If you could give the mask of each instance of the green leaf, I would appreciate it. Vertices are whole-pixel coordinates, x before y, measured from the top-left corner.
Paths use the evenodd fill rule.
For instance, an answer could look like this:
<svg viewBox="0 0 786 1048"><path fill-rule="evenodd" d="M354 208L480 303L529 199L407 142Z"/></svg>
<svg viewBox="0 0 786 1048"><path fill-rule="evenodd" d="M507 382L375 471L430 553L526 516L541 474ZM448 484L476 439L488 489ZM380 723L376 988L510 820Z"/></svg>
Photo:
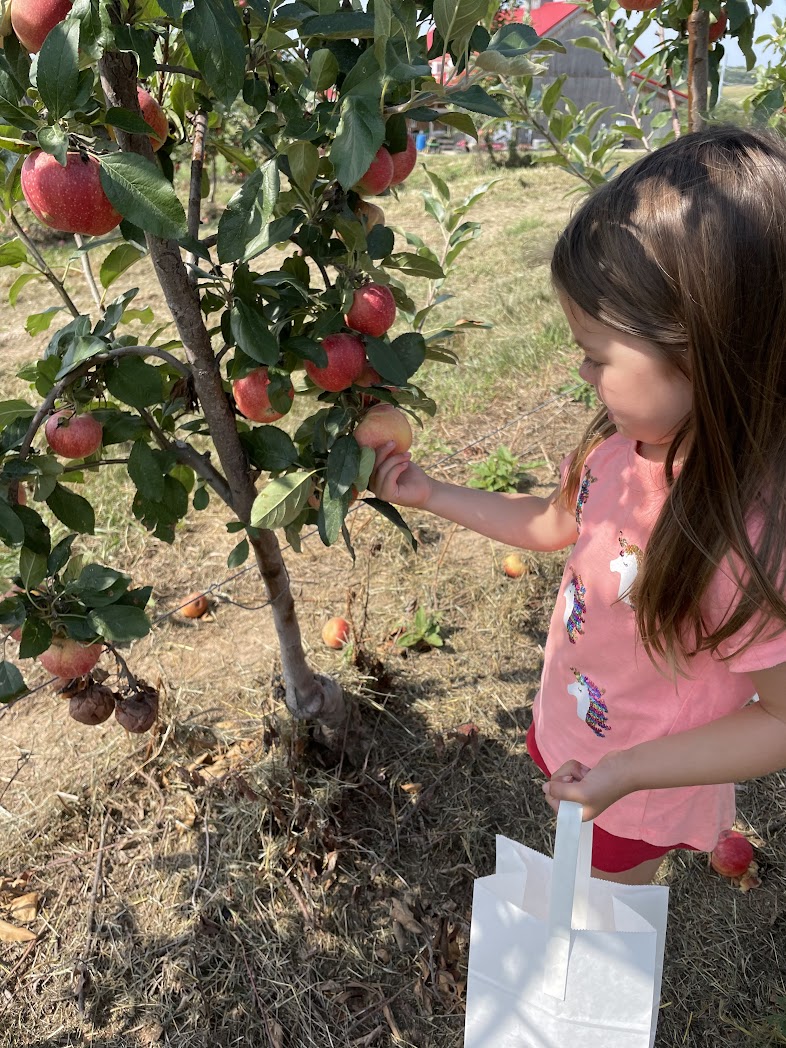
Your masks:
<svg viewBox="0 0 786 1048"><path fill-rule="evenodd" d="M18 238L13 238L0 246L0 267L9 266L16 267L27 261L27 249Z"/></svg>
<svg viewBox="0 0 786 1048"><path fill-rule="evenodd" d="M400 252L390 256L384 261L384 265L410 275L432 279L444 279L445 274L438 263L430 258L415 254Z"/></svg>
<svg viewBox="0 0 786 1048"><path fill-rule="evenodd" d="M47 575L52 576L58 574L68 561L71 554L71 548L77 536L74 534L69 534L58 542L52 550L48 557L47 568Z"/></svg>
<svg viewBox="0 0 786 1048"><path fill-rule="evenodd" d="M360 447L350 435L339 438L332 447L328 456L325 479L318 519L319 531L325 545L332 545L340 534L351 496L351 490L357 475L360 463Z"/></svg>
<svg viewBox="0 0 786 1048"><path fill-rule="evenodd" d="M374 35L374 16L365 12L348 10L310 18L304 22L301 32L302 37L318 37L335 40L344 39L371 39Z"/></svg>
<svg viewBox="0 0 786 1048"><path fill-rule="evenodd" d="M6 68L0 67L0 118L20 131L37 131L40 122L35 111L28 106L21 108L19 104L21 97L21 93L16 83Z"/></svg>
<svg viewBox="0 0 786 1048"><path fill-rule="evenodd" d="M393 250L395 243L394 231L388 227L380 225L375 225L367 235L366 241L367 251L372 259L382 259L388 256Z"/></svg>
<svg viewBox="0 0 786 1048"><path fill-rule="evenodd" d="M256 527L273 530L285 526L295 520L305 506L311 493L314 470L306 472L295 472L270 480L256 498L251 511L251 524Z"/></svg>
<svg viewBox="0 0 786 1048"><path fill-rule="evenodd" d="M0 540L6 545L10 547L18 547L22 545L25 537L24 527L18 516L6 501L0 499Z"/></svg>
<svg viewBox="0 0 786 1048"><path fill-rule="evenodd" d="M43 151L53 156L63 168L67 166L68 138L59 125L42 127L38 132L37 139L39 145Z"/></svg>
<svg viewBox="0 0 786 1048"><path fill-rule="evenodd" d="M240 438L252 465L257 469L267 472L278 472L286 469L298 462L298 451L288 434L275 426L266 424L242 433Z"/></svg>
<svg viewBox="0 0 786 1048"><path fill-rule="evenodd" d="M94 534L95 526L95 517L93 509L87 499L58 483L46 501L49 507L57 518L70 529L79 533Z"/></svg>
<svg viewBox="0 0 786 1048"><path fill-rule="evenodd" d="M231 310L231 327L232 337L241 350L254 360L264 365L272 365L277 362L280 352L278 341L270 328L270 324L260 309L248 305L237 298Z"/></svg>
<svg viewBox="0 0 786 1048"><path fill-rule="evenodd" d="M478 139L478 132L475 123L468 113L458 112L446 112L440 115L440 122L453 127L476 140Z"/></svg>
<svg viewBox="0 0 786 1048"><path fill-rule="evenodd" d="M174 541L176 524L188 513L188 493L181 483L174 477L167 475L164 480L165 490L164 498L159 502L153 502L138 491L133 501L132 508L135 517L158 538L170 544Z"/></svg>
<svg viewBox="0 0 786 1048"><path fill-rule="evenodd" d="M352 96L344 99L341 109L341 117L330 153L337 180L343 188L348 189L355 185L368 169L385 136L385 124L377 105L363 97Z"/></svg>
<svg viewBox="0 0 786 1048"><path fill-rule="evenodd" d="M245 76L246 53L241 31L241 24L235 7L231 0L198 0L190 11L183 13L183 32L197 67L203 74L207 83L218 100L229 108L242 89Z"/></svg>
<svg viewBox="0 0 786 1048"><path fill-rule="evenodd" d="M4 429L20 418L31 418L35 413L36 409L23 400L15 399L0 402L0 429Z"/></svg>
<svg viewBox="0 0 786 1048"><path fill-rule="evenodd" d="M257 236L248 244L243 256L242 261L250 261L274 245L288 241L302 221L304 217L302 213L294 210L282 217L274 220Z"/></svg>
<svg viewBox="0 0 786 1048"><path fill-rule="evenodd" d="M108 289L111 285L116 280L141 258L145 257L146 252L129 243L123 243L112 249L101 264L99 278L103 288Z"/></svg>
<svg viewBox="0 0 786 1048"><path fill-rule="evenodd" d="M195 511L202 511L208 507L209 503L209 490L204 486L198 487L193 496L192 503Z"/></svg>
<svg viewBox="0 0 786 1048"><path fill-rule="evenodd" d="M164 497L165 489L164 474L154 452L144 440L137 440L131 450L127 466L129 475L136 488L148 499L153 502L161 502Z"/></svg>
<svg viewBox="0 0 786 1048"><path fill-rule="evenodd" d="M161 370L136 357L126 357L120 359L110 367L106 368L105 379L107 389L113 397L122 402L137 408L147 407L161 402L163 396Z"/></svg>
<svg viewBox="0 0 786 1048"><path fill-rule="evenodd" d="M47 557L32 551L24 546L20 552L19 565L19 571L24 589L31 590L40 584L47 575Z"/></svg>
<svg viewBox="0 0 786 1048"><path fill-rule="evenodd" d="M108 109L103 122L131 134L138 134L151 135L151 125L146 122L142 116L122 108L113 107Z"/></svg>
<svg viewBox="0 0 786 1048"><path fill-rule="evenodd" d="M101 156L101 184L114 207L122 214L153 235L165 239L180 239L186 236L186 221L183 207L172 186L158 166L145 158L133 153L115 152Z"/></svg>
<svg viewBox="0 0 786 1048"><path fill-rule="evenodd" d="M434 0L433 15L438 31L447 45L451 45L455 54L464 50L475 27L484 19L489 7L487 0Z"/></svg>
<svg viewBox="0 0 786 1048"><path fill-rule="evenodd" d="M51 547L51 537L49 529L37 511L27 506L16 505L13 511L22 523L24 530L24 545L32 551L48 557Z"/></svg>
<svg viewBox="0 0 786 1048"><path fill-rule="evenodd" d="M42 100L48 111L50 119L58 120L69 112L77 95L79 74L78 60L80 27L79 21L73 18L69 18L52 27L47 34L38 57L37 72L37 86Z"/></svg>
<svg viewBox="0 0 786 1048"><path fill-rule="evenodd" d="M447 101L463 109L495 117L506 118L507 114L504 108L491 96L478 85L474 85L467 90L460 91L456 90L447 92L446 97Z"/></svg>
<svg viewBox="0 0 786 1048"><path fill-rule="evenodd" d="M395 525L402 533L407 543L413 551L417 551L417 542L408 526L396 508L390 504L376 498L365 498L363 501L370 506Z"/></svg>
<svg viewBox="0 0 786 1048"><path fill-rule="evenodd" d="M237 261L242 257L248 246L261 232L270 220L279 192L279 175L275 160L270 160L252 173L229 201L219 221L217 247L219 261L223 263Z"/></svg>
<svg viewBox="0 0 786 1048"><path fill-rule="evenodd" d="M309 77L312 88L316 91L325 91L335 83L339 72L338 61L330 50L326 48L321 48L312 53L310 60L310 72Z"/></svg>
<svg viewBox="0 0 786 1048"><path fill-rule="evenodd" d="M405 385L411 375L417 371L425 359L425 339L417 332L407 332L390 343L370 336L365 337L367 354L371 364L379 373L382 378L397 386Z"/></svg>
<svg viewBox="0 0 786 1048"><path fill-rule="evenodd" d="M361 453L355 485L359 491L363 491L367 488L370 477L375 465L376 457L374 449L368 446L361 448Z"/></svg>
<svg viewBox="0 0 786 1048"><path fill-rule="evenodd" d="M320 160L318 150L310 141L294 141L287 147L287 156L294 181L304 190L309 190L317 175Z"/></svg>
<svg viewBox="0 0 786 1048"><path fill-rule="evenodd" d="M233 549L230 553L227 559L227 567L231 569L239 566L245 562L248 558L250 549L248 540L244 538Z"/></svg>
<svg viewBox="0 0 786 1048"><path fill-rule="evenodd" d="M129 643L134 640L140 639L148 634L150 629L150 623L144 611L140 608L131 606L114 604L91 612L88 618L99 636L108 641L116 643Z"/></svg>
<svg viewBox="0 0 786 1048"><path fill-rule="evenodd" d="M25 694L28 690L23 678L17 667L13 663L3 660L0 664L0 703L9 703Z"/></svg>
<svg viewBox="0 0 786 1048"><path fill-rule="evenodd" d="M99 354L108 352L109 346L101 339L91 335L75 337L63 356L61 366L56 376L56 381L62 379L77 365Z"/></svg>
<svg viewBox="0 0 786 1048"><path fill-rule="evenodd" d="M35 617L26 618L22 631L19 652L20 658L26 659L36 657L49 648L52 642L53 635L50 626L44 621Z"/></svg>
<svg viewBox="0 0 786 1048"><path fill-rule="evenodd" d="M75 592L87 607L100 607L112 604L125 594L130 583L129 577L121 572L97 563L90 563L83 567L73 588Z"/></svg>

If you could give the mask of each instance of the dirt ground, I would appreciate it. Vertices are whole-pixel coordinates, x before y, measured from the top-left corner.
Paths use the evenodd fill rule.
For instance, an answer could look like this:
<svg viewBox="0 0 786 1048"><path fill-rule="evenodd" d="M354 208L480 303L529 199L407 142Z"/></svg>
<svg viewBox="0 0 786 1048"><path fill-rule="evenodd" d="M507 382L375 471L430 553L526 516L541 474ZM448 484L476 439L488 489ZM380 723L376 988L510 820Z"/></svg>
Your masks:
<svg viewBox="0 0 786 1048"><path fill-rule="evenodd" d="M112 1048L265 1046L271 1048L461 1048L472 882L493 870L494 836L501 832L548 853L555 827L524 745L562 556L524 553L529 571L517 581L500 571L505 548L424 514L406 512L420 545L411 553L393 528L361 503L349 521L356 560L311 538L300 555L286 552L306 649L314 669L340 678L353 713L346 735L331 744L282 714L275 639L259 582L250 570L227 582L226 557L235 542L217 513L192 514L171 547L151 543L135 528L111 536L114 559L137 578L154 581L155 615L164 615L196 588L211 592L211 615L195 625L173 614L129 653L136 670L162 687L161 719L150 737L134 738L113 724L85 728L64 717L63 700L46 690L0 714L0 918L33 937L0 945L0 1048ZM786 1042L775 1017L786 1014L786 776L779 774L738 787L738 825L756 845L762 885L745 894L711 871L705 855L680 853L665 863L660 879L671 888L669 933L657 1048L752 1048ZM425 460L443 477L466 482L470 467L503 443L532 467L534 491L546 491L589 416L586 408L554 392L569 378L567 346L556 337L552 356L518 380L485 391L482 412L441 412L421 437ZM445 646L404 657L388 641L419 606L438 615ZM519 323L515 297L526 297L512 262L512 271L487 294L499 309L498 340ZM353 625L353 645L343 652L328 651L318 640L324 620L346 612ZM496 254L458 273L456 310L466 309L479 274L500 265ZM524 204L515 216L489 203L500 252L511 252L503 230L528 217ZM8 326L3 337L9 390L12 356L29 357L29 346ZM482 333L461 349L467 371L492 345ZM551 215L533 197L527 206L555 224L570 206L563 200ZM549 336L553 305L544 304L534 328ZM528 310L543 291L533 281Z"/></svg>

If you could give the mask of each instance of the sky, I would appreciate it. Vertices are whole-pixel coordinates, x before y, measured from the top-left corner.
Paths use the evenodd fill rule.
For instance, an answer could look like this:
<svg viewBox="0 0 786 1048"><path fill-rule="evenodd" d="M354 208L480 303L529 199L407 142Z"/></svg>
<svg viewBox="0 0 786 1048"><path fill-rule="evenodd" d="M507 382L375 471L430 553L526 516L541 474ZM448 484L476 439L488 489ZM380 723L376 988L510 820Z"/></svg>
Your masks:
<svg viewBox="0 0 786 1048"><path fill-rule="evenodd" d="M762 12L758 12L754 41L758 36L772 31L772 17L774 13L782 18L786 18L786 0L773 0L772 4ZM727 60L729 65L736 66L744 66L745 59L735 41L731 38L726 38L724 42L728 56ZM641 41L642 50L647 54L657 46L658 40L656 30L652 29L643 34ZM758 61L764 64L773 57L773 52L764 53L762 47L754 44L754 49Z"/></svg>

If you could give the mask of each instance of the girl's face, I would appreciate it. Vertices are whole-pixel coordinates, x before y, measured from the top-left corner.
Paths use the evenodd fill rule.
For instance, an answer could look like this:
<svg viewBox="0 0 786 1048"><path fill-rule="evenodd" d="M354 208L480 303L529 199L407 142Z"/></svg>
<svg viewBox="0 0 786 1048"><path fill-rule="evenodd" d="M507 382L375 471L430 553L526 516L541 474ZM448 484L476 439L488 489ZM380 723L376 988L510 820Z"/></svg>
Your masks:
<svg viewBox="0 0 786 1048"><path fill-rule="evenodd" d="M621 332L594 319L563 293L559 293L559 298L576 342L586 354L578 372L582 379L594 387L598 397L608 410L609 417L620 434L640 444L639 452L646 458L664 462L671 440L690 412L692 403L692 390L690 380L675 367L667 363L655 345L641 338Z"/></svg>

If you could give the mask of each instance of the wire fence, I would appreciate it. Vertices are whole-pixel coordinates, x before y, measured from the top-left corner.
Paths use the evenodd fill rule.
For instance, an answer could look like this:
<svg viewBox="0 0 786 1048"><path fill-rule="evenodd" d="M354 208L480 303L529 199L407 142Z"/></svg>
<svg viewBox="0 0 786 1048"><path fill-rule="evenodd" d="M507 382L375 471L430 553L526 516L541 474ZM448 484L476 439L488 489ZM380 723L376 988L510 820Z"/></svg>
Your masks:
<svg viewBox="0 0 786 1048"><path fill-rule="evenodd" d="M569 397L581 384L577 384L555 394L532 408L520 413L507 422L428 464L424 467L427 471L439 468L467 451L513 427L525 419L534 416L544 409ZM256 563L247 566L191 595L185 602L155 617L151 622L151 630L180 612L200 596L209 596L230 583L257 569ZM30 697L55 683L59 678L53 677L30 689L15 699L3 705L0 711L0 719L19 702ZM266 600L255 606L255 610L261 610L272 605L278 597ZM319 533L317 527L303 535L301 541L306 541ZM361 501L347 512L348 517L362 507ZM280 547L281 554L293 547L288 543Z"/></svg>

